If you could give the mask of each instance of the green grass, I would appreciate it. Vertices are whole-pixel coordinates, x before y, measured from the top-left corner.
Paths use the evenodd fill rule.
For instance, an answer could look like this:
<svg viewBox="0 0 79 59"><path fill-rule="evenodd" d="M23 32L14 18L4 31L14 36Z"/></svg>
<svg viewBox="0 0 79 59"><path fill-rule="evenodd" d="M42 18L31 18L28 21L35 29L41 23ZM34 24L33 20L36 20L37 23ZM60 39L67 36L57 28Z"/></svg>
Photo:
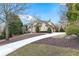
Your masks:
<svg viewBox="0 0 79 59"><path fill-rule="evenodd" d="M27 45L9 54L8 56L75 56L79 55L79 50L68 48L59 47L50 45L42 44L30 44L28 45Z"/></svg>

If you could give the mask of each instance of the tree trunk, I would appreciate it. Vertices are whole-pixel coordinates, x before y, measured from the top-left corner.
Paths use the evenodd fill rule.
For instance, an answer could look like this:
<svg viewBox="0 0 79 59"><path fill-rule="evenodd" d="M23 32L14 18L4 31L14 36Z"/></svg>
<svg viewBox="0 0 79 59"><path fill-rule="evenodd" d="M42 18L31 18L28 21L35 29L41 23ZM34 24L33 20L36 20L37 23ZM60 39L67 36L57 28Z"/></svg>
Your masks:
<svg viewBox="0 0 79 59"><path fill-rule="evenodd" d="M5 39L6 37L6 40L9 40L9 35L8 26L8 22L6 20L6 26L5 31L6 35Z"/></svg>

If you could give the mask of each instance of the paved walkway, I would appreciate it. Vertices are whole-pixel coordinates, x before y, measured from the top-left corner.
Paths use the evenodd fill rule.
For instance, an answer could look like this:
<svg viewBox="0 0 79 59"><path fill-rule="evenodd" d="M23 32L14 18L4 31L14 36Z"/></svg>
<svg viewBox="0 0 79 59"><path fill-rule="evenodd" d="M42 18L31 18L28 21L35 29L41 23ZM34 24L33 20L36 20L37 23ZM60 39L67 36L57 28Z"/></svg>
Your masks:
<svg viewBox="0 0 79 59"><path fill-rule="evenodd" d="M62 34L66 34L64 33L50 33L52 34L47 34L34 37L33 37L26 39L18 41L12 43L6 44L2 46L0 46L0 56L5 56L10 53L16 50L17 49L22 47L23 46L36 41L39 40L43 39L54 36Z"/></svg>

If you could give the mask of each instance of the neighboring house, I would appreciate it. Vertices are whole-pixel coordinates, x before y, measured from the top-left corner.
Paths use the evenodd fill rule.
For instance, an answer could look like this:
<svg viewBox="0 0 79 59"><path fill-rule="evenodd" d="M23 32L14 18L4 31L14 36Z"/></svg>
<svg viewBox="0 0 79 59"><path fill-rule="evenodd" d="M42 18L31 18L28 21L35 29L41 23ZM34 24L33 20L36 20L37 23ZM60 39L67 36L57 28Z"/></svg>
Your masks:
<svg viewBox="0 0 79 59"><path fill-rule="evenodd" d="M35 21L28 25L28 29L29 27L28 31L31 32L36 32L35 28L36 30L36 25L39 25L40 29L41 32L46 31L48 31L46 30L50 27L53 33L54 32L56 31L56 27L55 26L52 22L48 21L39 20L35 20Z"/></svg>
<svg viewBox="0 0 79 59"><path fill-rule="evenodd" d="M1 23L0 26L0 35L1 35L5 27L5 23Z"/></svg>

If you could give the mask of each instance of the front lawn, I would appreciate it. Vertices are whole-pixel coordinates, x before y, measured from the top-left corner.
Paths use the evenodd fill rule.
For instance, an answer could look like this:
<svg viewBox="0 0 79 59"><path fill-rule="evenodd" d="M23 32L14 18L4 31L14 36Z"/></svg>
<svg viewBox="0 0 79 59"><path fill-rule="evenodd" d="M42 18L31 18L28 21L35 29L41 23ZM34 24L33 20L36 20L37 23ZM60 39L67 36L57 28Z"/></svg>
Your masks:
<svg viewBox="0 0 79 59"><path fill-rule="evenodd" d="M78 55L79 57L79 50L68 48L60 47L46 44L37 44L33 43L35 44L29 44L13 52L8 55L9 56L77 56Z"/></svg>

